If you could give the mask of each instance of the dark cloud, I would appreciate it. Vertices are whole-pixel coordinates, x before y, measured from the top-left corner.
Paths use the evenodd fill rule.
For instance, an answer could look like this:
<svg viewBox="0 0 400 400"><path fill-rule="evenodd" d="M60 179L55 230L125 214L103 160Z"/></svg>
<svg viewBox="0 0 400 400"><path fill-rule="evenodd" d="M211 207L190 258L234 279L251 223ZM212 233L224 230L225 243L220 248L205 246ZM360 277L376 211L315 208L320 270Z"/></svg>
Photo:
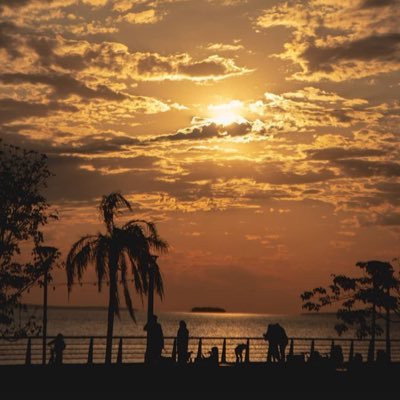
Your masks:
<svg viewBox="0 0 400 400"><path fill-rule="evenodd" d="M388 212L377 216L376 223L376 224L380 225L389 226L396 226L400 225L400 213L396 212Z"/></svg>
<svg viewBox="0 0 400 400"><path fill-rule="evenodd" d="M361 8L379 8L397 4L399 4L399 0L364 0L362 4L361 3Z"/></svg>
<svg viewBox="0 0 400 400"><path fill-rule="evenodd" d="M0 11L3 6L6 6L11 8L15 8L19 7L24 6L31 2L33 0L0 0ZM49 0L48 1L49 3Z"/></svg>
<svg viewBox="0 0 400 400"><path fill-rule="evenodd" d="M35 103L15 100L10 98L4 98L0 100L0 123L10 122L10 121L32 117L43 117L48 115L54 112L62 111L69 112L75 112L79 110L75 107L70 105L66 105L58 102L40 103Z"/></svg>
<svg viewBox="0 0 400 400"><path fill-rule="evenodd" d="M396 206L400 205L400 182L378 182L374 184L369 184L365 185L366 189L378 191L375 194L376 197L382 199L382 202L386 202L392 205Z"/></svg>
<svg viewBox="0 0 400 400"><path fill-rule="evenodd" d="M197 181L210 180L215 182L221 179L225 180L238 179L252 180L258 183L267 183L277 185L298 185L326 181L337 177L334 172L328 169L312 170L306 170L305 172L285 171L286 164L278 162L271 162L257 163L246 160L231 160L223 162L208 160L210 161L193 162L184 166L187 172L183 179L190 181Z"/></svg>
<svg viewBox="0 0 400 400"><path fill-rule="evenodd" d="M209 60L203 60L205 61L195 62L186 65L184 64L179 66L179 73L180 73L194 77L199 76L214 76L223 75L228 72L225 65L215 61Z"/></svg>
<svg viewBox="0 0 400 400"><path fill-rule="evenodd" d="M137 65L138 71L140 74L147 73L145 74L152 73L157 73L155 74L165 73L169 74L173 72L173 68L170 62L165 60L161 59L155 55L150 54L145 57L140 58Z"/></svg>
<svg viewBox="0 0 400 400"><path fill-rule="evenodd" d="M162 56L157 53L137 53L136 69L139 75L155 77L162 77L168 79L185 76L185 79L212 79L232 75L242 74L249 71L245 68L238 67L233 60L214 55L202 60L196 61L191 58L188 54L178 54L166 56Z"/></svg>
<svg viewBox="0 0 400 400"><path fill-rule="evenodd" d="M14 24L7 22L0 22L0 49L5 49L10 57L15 58L22 56L18 49L19 45L19 40L15 33L17 32L17 28ZM0 10L1 12L1 7Z"/></svg>
<svg viewBox="0 0 400 400"><path fill-rule="evenodd" d="M56 48L61 45L55 38L35 36L28 39L28 44L35 52L39 56L39 65L46 67L56 66L71 71L80 71L84 69L93 62L100 56L100 50L86 50L83 54L75 53L69 53L64 55L60 55L55 52ZM115 68L115 64L113 58L110 63L109 68ZM108 52L109 57L114 58L112 52ZM103 66L107 68L107 65Z"/></svg>
<svg viewBox="0 0 400 400"><path fill-rule="evenodd" d="M263 181L267 183L275 184L280 185L292 185L307 184L330 180L337 178L334 172L328 169L323 169L316 171L310 170L302 173L279 171L274 172L271 176L266 176Z"/></svg>
<svg viewBox="0 0 400 400"><path fill-rule="evenodd" d="M121 169L140 170L144 170L148 169L157 168L156 163L161 160L159 157L142 155L137 156L127 156L122 158L118 157L109 157L93 158L87 163L91 165L96 169L100 169L104 168L110 171L113 171Z"/></svg>
<svg viewBox="0 0 400 400"><path fill-rule="evenodd" d="M339 62L344 61L359 60L366 61L370 60L389 61L400 61L400 33L388 33L390 34L368 36L364 38L352 41L335 46L325 47L320 47L311 42L300 57L307 61L309 72L322 71L328 73L334 72L335 66Z"/></svg>
<svg viewBox="0 0 400 400"><path fill-rule="evenodd" d="M11 73L0 75L0 81L7 84L19 84L23 83L40 84L44 84L53 88L55 98L65 98L74 94L86 99L90 99L99 98L112 101L120 101L128 98L124 95L116 92L104 85L99 85L94 89L90 88L81 82L70 76L65 74L33 74Z"/></svg>
<svg viewBox="0 0 400 400"><path fill-rule="evenodd" d="M234 123L227 125L221 125L213 122L205 125L192 127L188 128L184 130L181 130L176 133L168 135L159 136L152 140L157 141L169 141L192 140L203 140L213 138L219 138L227 136L230 137L243 136L250 133L252 130L252 124L249 122L238 123Z"/></svg>
<svg viewBox="0 0 400 400"><path fill-rule="evenodd" d="M326 114L327 113L330 111L330 115L339 123L342 124L346 124L351 123L354 119L355 118L348 114L352 112L350 110L340 109L335 109L333 110L326 110Z"/></svg>
<svg viewBox="0 0 400 400"><path fill-rule="evenodd" d="M54 135L58 137L67 137L62 143L55 144L51 139L47 139L36 140L28 136L20 133L26 130L35 131L36 127L35 125L20 124L4 125L0 127L0 133L5 140L26 148L51 155L69 154L72 155L91 155L104 154L117 151L120 155L124 152L130 151L133 146L143 146L146 144L137 138L124 135L119 135L109 132L101 133L75 138L67 138L71 134L60 131L55 131Z"/></svg>
<svg viewBox="0 0 400 400"><path fill-rule="evenodd" d="M126 162L116 158L107 157L105 161L90 159L83 159L79 157L59 155L49 155L49 169L56 175L51 179L47 194L51 202L74 201L92 201L107 193L118 190L124 193L135 194L145 193L158 195L165 193L182 201L193 201L203 196L212 196L206 186L202 187L186 181L166 181L159 179L166 175L158 168L151 168L158 160L154 157L148 157L144 156L132 157ZM119 173L112 173L121 168L125 169ZM84 167L89 165L95 167L88 169ZM112 167L102 169L108 165Z"/></svg>
<svg viewBox="0 0 400 400"><path fill-rule="evenodd" d="M334 160L346 158L370 157L381 156L385 155L386 151L378 149L372 149L352 148L333 147L329 148L326 148L314 150L307 150L308 158L315 160Z"/></svg>
<svg viewBox="0 0 400 400"><path fill-rule="evenodd" d="M372 161L357 159L342 159L340 160L335 160L333 164L341 168L346 175L353 177L368 177L377 176L396 177L400 177L400 164L395 162L376 161Z"/></svg>
<svg viewBox="0 0 400 400"><path fill-rule="evenodd" d="M103 134L99 134L83 137L66 146L65 145L59 148L58 153L85 154L98 154L110 152L123 152L126 147L128 148L132 146L142 146L143 142L134 137L124 136L117 136L107 133Z"/></svg>

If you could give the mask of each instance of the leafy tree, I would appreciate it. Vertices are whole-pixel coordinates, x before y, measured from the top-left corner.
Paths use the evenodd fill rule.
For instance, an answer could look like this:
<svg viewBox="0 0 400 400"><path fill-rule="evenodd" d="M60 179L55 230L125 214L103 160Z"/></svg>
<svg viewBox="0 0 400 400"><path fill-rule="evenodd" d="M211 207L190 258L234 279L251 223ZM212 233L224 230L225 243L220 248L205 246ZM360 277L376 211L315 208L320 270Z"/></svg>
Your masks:
<svg viewBox="0 0 400 400"><path fill-rule="evenodd" d="M359 262L355 265L361 269L362 276L356 277L350 277L343 275L332 275L332 284L328 288L318 287L304 293L300 296L303 302L303 308L309 311L318 311L323 307L339 304L336 315L341 322L335 325L335 329L340 336L351 327L356 328L356 336L360 338L371 337L371 351L374 355L375 337L383 333L383 329L377 322L377 317L382 317L390 322L390 311L397 311L399 307L399 297L392 294L392 289L399 289L399 281L396 277L394 269L389 262L375 261ZM390 346L389 324L386 324L388 346Z"/></svg>
<svg viewBox="0 0 400 400"><path fill-rule="evenodd" d="M106 348L106 363L111 363L114 316L119 316L119 304L118 281L121 282L126 305L133 320L135 319L132 301L129 290L127 276L129 268L133 276L135 289L141 296L147 292L149 268L151 261L151 251L162 252L168 249L167 243L160 237L154 224L143 220L131 220L119 228L115 223L115 217L124 209L132 210L129 202L119 193L112 193L103 197L99 207L100 214L106 227L107 232L84 236L73 245L67 257L66 266L68 286L70 291L76 278L80 281L86 268L90 264L94 264L98 282L98 290L102 291L102 286L105 281L109 284L107 337ZM155 289L161 298L163 294L163 282L158 266L155 272Z"/></svg>
<svg viewBox="0 0 400 400"><path fill-rule="evenodd" d="M2 332L12 333L15 320L15 310L26 309L21 303L21 295L44 274L37 261L21 262L21 259L26 258L26 248L30 249L34 258L36 249L43 241L42 227L48 223L50 219L56 218L55 214L50 213L49 205L42 194L47 184L47 180L51 175L48 169L46 156L41 154L14 146L5 144L0 139L0 324ZM24 331L20 326L20 334Z"/></svg>

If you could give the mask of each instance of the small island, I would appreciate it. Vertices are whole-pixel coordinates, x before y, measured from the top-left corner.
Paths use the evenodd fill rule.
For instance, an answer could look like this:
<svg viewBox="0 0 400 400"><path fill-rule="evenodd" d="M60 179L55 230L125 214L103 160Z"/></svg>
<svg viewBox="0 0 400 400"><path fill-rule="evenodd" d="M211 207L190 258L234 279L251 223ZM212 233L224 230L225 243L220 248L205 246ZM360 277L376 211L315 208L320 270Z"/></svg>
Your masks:
<svg viewBox="0 0 400 400"><path fill-rule="evenodd" d="M225 313L226 311L225 309L218 307L193 307L191 310L191 312L198 313Z"/></svg>

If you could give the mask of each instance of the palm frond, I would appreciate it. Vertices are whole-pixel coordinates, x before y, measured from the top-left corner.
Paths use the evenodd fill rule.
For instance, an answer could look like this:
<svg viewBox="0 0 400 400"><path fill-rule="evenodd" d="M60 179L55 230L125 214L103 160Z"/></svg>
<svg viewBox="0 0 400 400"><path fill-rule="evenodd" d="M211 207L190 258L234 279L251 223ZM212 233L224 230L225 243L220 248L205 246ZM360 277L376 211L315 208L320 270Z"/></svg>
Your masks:
<svg viewBox="0 0 400 400"><path fill-rule="evenodd" d="M155 289L160 298L163 299L164 297L164 288L162 275L159 267L157 263L154 263L155 270L154 271L154 279Z"/></svg>
<svg viewBox="0 0 400 400"><path fill-rule="evenodd" d="M108 232L112 232L114 225L114 218L117 214L120 209L125 208L131 211L132 209L131 205L128 200L124 198L120 192L113 192L108 195L104 195L99 206L99 210L103 220L106 225Z"/></svg>
<svg viewBox="0 0 400 400"><path fill-rule="evenodd" d="M135 288L136 292L142 297L144 292L145 292L140 274L139 275L137 265L135 261L135 260L130 257L129 252L127 252L125 248L123 253L124 259L124 261L127 268L127 270L129 266L133 276L133 281Z"/></svg>
<svg viewBox="0 0 400 400"><path fill-rule="evenodd" d="M149 247L159 253L164 253L168 252L169 248L169 246L168 242L162 239L159 236L155 237L151 236L147 238L149 245Z"/></svg>
<svg viewBox="0 0 400 400"><path fill-rule="evenodd" d="M97 277L98 287L98 291L101 292L103 280L107 278L109 274L109 261L110 241L110 237L103 235L99 234L98 238L98 242L96 247L94 256L95 258L95 268Z"/></svg>
<svg viewBox="0 0 400 400"><path fill-rule="evenodd" d="M132 301L129 290L127 280L127 266L125 256L126 255L122 254L120 256L119 262L121 274L121 279L123 287L125 302L128 309L128 311L132 319L136 322Z"/></svg>
<svg viewBox="0 0 400 400"><path fill-rule="evenodd" d="M55 247L47 246L36 246L34 250L34 252L36 255L39 261L40 265L40 269L42 272L47 271L51 270L50 269L56 261L60 256L61 254L59 250Z"/></svg>
<svg viewBox="0 0 400 400"><path fill-rule="evenodd" d="M131 229L134 227L139 227L144 236L145 236L149 246L151 249L161 253L164 253L168 251L169 246L167 242L161 238L159 234L155 224L151 222L144 220L139 219L137 220L132 220L125 224L123 228Z"/></svg>
<svg viewBox="0 0 400 400"><path fill-rule="evenodd" d="M83 272L87 267L89 263L93 261L96 247L98 240L98 236L88 235L83 237L75 243L73 245L67 256L66 264L67 280L68 291L70 292L76 276L80 282Z"/></svg>
<svg viewBox="0 0 400 400"><path fill-rule="evenodd" d="M155 223L147 221L138 219L139 220L132 220L127 222L122 228L125 229L132 230L136 228L137 232L141 231L143 236L145 236L151 248L158 251L163 252L167 251L169 246L167 242L160 237L157 229Z"/></svg>

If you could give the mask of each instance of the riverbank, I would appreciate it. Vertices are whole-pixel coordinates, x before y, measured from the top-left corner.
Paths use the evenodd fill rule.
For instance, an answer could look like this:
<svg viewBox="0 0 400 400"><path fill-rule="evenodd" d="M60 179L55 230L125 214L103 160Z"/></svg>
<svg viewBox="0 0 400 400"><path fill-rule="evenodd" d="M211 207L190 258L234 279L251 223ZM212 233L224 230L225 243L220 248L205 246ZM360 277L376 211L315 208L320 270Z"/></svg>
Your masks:
<svg viewBox="0 0 400 400"><path fill-rule="evenodd" d="M96 392L100 391L123 392L184 392L188 393L199 392L325 392L397 392L400 364L393 364L385 368L364 365L354 371L339 371L317 368L306 365L298 366L285 366L260 364L237 366L222 366L209 368L192 365L183 368L175 365L153 368L140 364L130 365L64 365L57 367L36 365L32 366L0 366L1 392L70 392L79 391Z"/></svg>

